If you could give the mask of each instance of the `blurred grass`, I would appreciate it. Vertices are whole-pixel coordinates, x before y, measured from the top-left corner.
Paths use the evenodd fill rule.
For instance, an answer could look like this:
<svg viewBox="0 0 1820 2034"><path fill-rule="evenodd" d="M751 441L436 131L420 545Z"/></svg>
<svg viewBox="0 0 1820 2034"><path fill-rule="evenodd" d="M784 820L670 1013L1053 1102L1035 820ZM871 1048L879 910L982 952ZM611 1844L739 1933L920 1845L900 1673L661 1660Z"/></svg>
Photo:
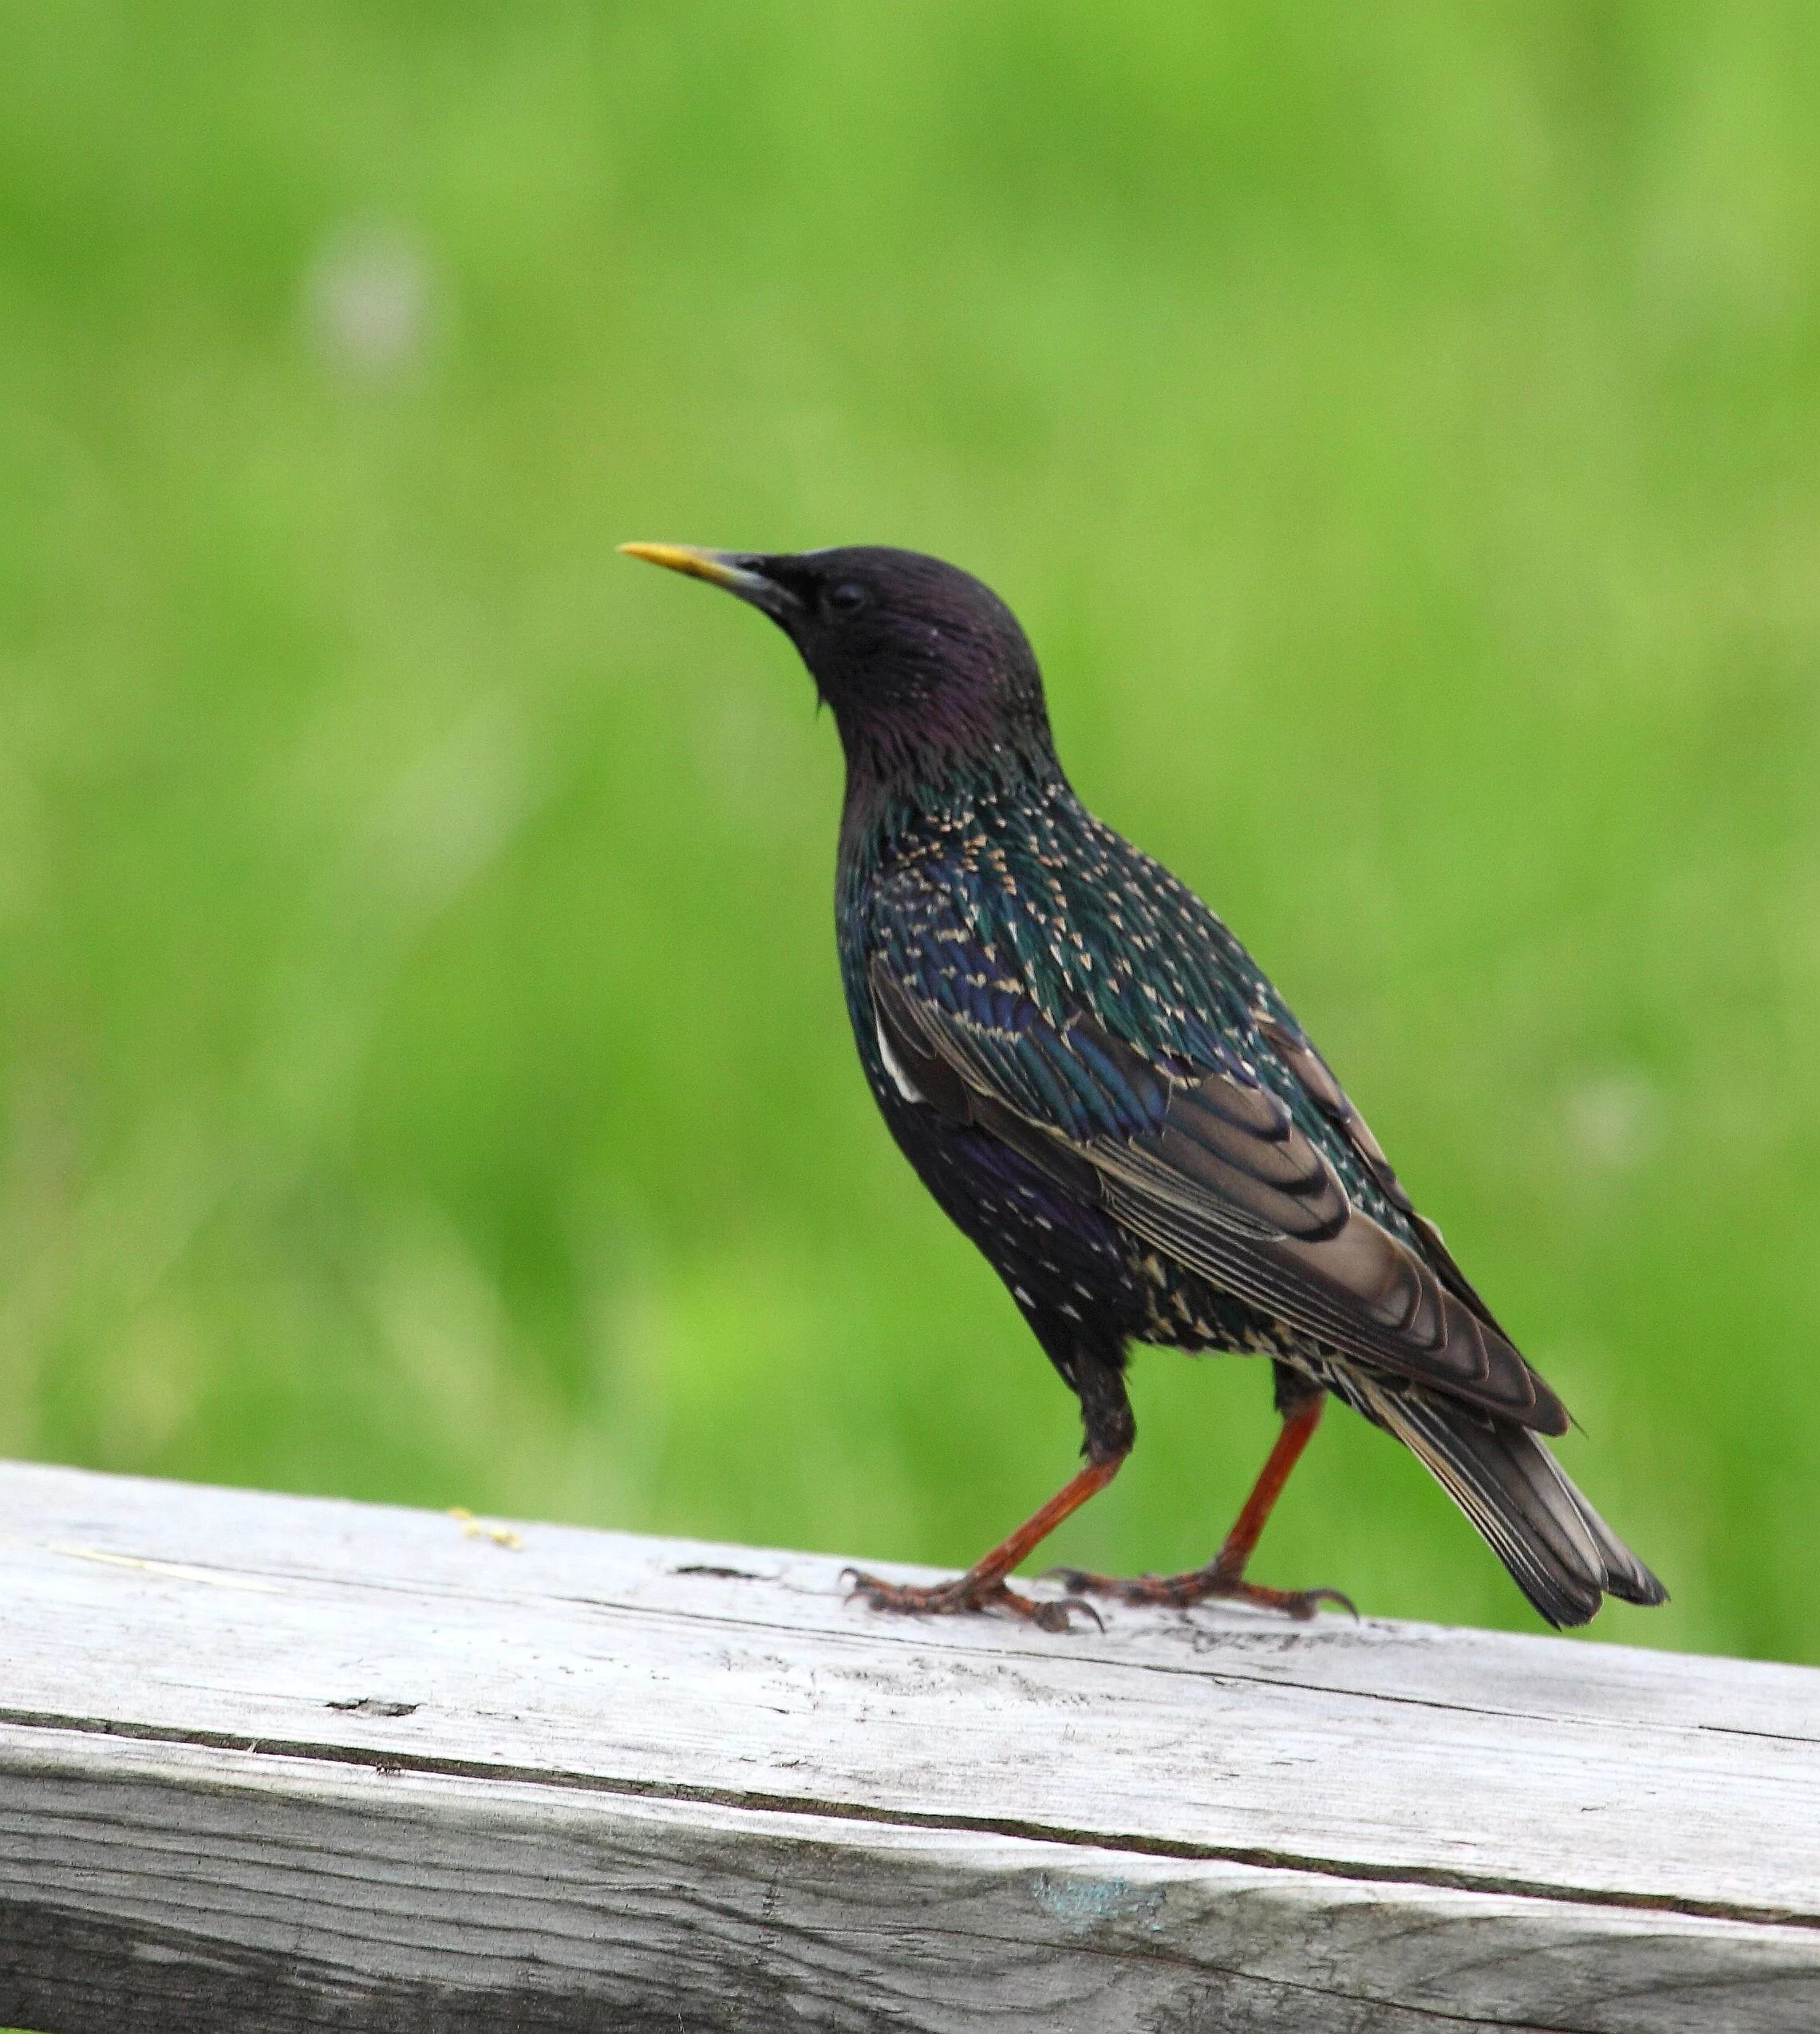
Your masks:
<svg viewBox="0 0 1820 2034"><path fill-rule="evenodd" d="M1675 1590L1666 1613L1608 1612L1601 1636L1820 1661L1809 1525L1820 1502L1820 15L1749 4L1105 9L1019 2L993 8L0 9L0 1450L116 1468L961 1562L1067 1469L1075 1415L991 1276L928 1203L875 1123L844 1035L829 920L839 756L786 645L747 612L612 557L628 536L767 546L894 540L953 556L1005 593L1044 656L1064 753L1084 796L1215 900L1273 973L1482 1286L1580 1414L1570 1466ZM1374 1611L1527 1626L1521 1601L1418 1468L1356 1422L1332 1420L1270 1531L1261 1573L1344 1586ZM1134 1464L1058 1543L1058 1558L1162 1567L1204 1558L1268 1440L1268 1380L1257 1368L1139 1353Z"/></svg>

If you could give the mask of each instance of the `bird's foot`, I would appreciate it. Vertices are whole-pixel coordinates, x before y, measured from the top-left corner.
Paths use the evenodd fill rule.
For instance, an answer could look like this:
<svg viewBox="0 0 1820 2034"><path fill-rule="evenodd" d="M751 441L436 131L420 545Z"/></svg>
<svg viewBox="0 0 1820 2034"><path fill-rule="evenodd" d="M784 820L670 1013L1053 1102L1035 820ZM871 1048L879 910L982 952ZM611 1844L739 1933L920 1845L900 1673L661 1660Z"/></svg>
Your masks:
<svg viewBox="0 0 1820 2034"><path fill-rule="evenodd" d="M1092 1594L1107 1597L1127 1604L1185 1609L1210 1600L1237 1601L1277 1611L1300 1621L1310 1619L1324 1602L1344 1609L1356 1619L1359 1615L1352 1601L1339 1590L1322 1587L1291 1591L1249 1582L1216 1560L1203 1568L1170 1576L1147 1574L1125 1578L1066 1567L1046 1570L1046 1578L1060 1581L1073 1599Z"/></svg>
<svg viewBox="0 0 1820 2034"><path fill-rule="evenodd" d="M929 1586L897 1585L851 1567L842 1573L850 1597L860 1597L874 1609L913 1615L1005 1613L1052 1633L1068 1631L1076 1613L1103 1630L1103 1621L1091 1605L1076 1599L1077 1591L1062 1599L1036 1599L1015 1592L1003 1578L986 1579L969 1572L946 1582Z"/></svg>

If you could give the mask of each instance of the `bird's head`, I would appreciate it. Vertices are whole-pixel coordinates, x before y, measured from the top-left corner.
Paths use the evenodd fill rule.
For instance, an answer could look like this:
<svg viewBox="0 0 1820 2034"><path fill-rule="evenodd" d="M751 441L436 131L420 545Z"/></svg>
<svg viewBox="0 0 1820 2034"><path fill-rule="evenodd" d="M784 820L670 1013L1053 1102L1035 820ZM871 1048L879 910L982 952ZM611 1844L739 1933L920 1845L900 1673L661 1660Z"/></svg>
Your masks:
<svg viewBox="0 0 1820 2034"><path fill-rule="evenodd" d="M720 586L768 614L792 639L838 723L851 769L874 778L932 770L969 760L1054 764L1039 668L1027 638L1011 610L984 584L953 566L922 554L882 547L849 547L791 554L720 551L669 544L634 543L621 547L628 554Z"/></svg>

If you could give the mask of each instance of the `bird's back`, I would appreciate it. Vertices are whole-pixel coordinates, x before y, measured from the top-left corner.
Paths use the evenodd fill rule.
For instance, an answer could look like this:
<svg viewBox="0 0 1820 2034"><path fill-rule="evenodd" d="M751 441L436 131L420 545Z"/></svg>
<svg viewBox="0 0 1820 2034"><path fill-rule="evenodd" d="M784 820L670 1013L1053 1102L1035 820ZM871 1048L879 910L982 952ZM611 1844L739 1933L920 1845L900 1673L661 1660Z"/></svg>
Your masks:
<svg viewBox="0 0 1820 2034"><path fill-rule="evenodd" d="M1219 916L1172 872L1090 812L1059 771L1033 780L1024 773L954 783L882 817L866 838L844 843L838 913L844 987L863 1056L875 1027L866 971L876 952L984 1026L1004 1022L1021 993L1059 1030L1084 1013L1160 1071L1186 1076L1218 1069L1269 1088L1340 1178L1350 1199L1407 1241L1419 1241L1400 1198L1283 1056L1281 1041L1306 1048L1305 1034L1268 977Z"/></svg>

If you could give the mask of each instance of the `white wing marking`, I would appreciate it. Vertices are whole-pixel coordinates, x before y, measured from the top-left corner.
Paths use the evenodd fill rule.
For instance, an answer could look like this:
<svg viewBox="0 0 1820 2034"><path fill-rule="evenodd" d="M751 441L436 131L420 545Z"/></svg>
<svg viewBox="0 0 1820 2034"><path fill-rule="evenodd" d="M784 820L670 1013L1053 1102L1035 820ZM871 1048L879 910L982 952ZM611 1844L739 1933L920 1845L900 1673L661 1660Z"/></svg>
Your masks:
<svg viewBox="0 0 1820 2034"><path fill-rule="evenodd" d="M925 1099L894 1054L880 1021L875 1016L875 1025L878 1045L884 1066L902 1097L912 1104L922 1103Z"/></svg>

